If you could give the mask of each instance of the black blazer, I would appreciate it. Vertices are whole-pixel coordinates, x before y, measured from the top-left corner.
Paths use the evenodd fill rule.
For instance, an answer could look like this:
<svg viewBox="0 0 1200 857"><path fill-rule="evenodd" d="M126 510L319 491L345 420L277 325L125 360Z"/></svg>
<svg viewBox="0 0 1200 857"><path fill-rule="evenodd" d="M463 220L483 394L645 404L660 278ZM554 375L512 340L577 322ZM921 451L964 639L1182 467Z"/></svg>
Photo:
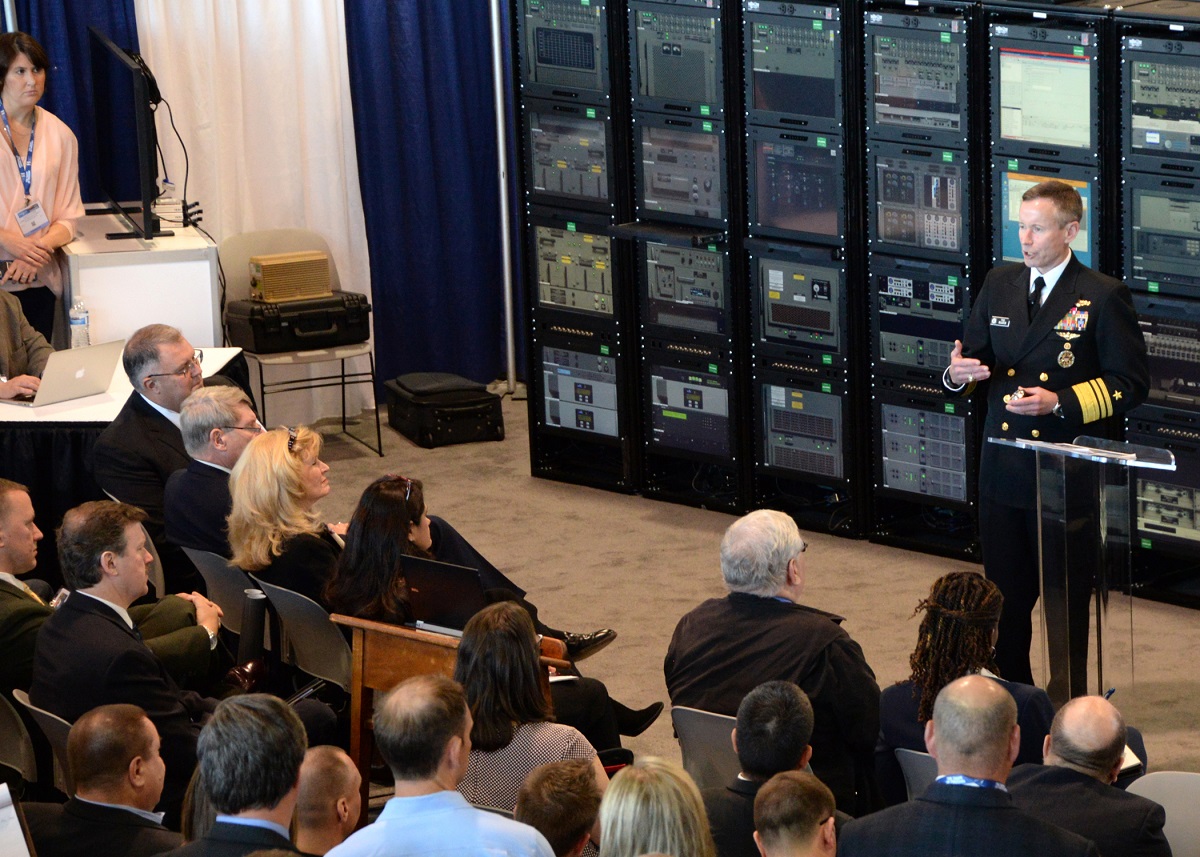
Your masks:
<svg viewBox="0 0 1200 857"><path fill-rule="evenodd" d="M277 849L300 854L291 841L268 829L246 825L217 822L208 834L171 852L172 857L243 857L258 850Z"/></svg>
<svg viewBox="0 0 1200 857"><path fill-rule="evenodd" d="M718 857L758 857L759 852L753 838L754 827L753 806L755 798L763 782L744 780L739 777L724 787L704 789L702 796L717 851Z"/></svg>
<svg viewBox="0 0 1200 857"><path fill-rule="evenodd" d="M304 533L290 538L281 545L282 553L263 569L251 572L256 578L306 596L328 610L329 606L325 600L323 591L326 584L332 576L341 552L341 547L326 528L318 535Z"/></svg>
<svg viewBox="0 0 1200 857"><path fill-rule="evenodd" d="M102 854L121 855L125 857L147 857L178 847L183 841L181 835L130 811L97 805L72 798L64 805L45 803L24 803L22 807L34 845L41 857L95 857Z"/></svg>
<svg viewBox="0 0 1200 857"><path fill-rule="evenodd" d="M1105 857L1170 857L1171 849L1164 835L1165 811L1161 805L1144 797L1133 794L1070 769L1047 765L1018 765L1011 773L1007 782L1014 804L1033 815L1091 839Z"/></svg>
<svg viewBox="0 0 1200 857"><path fill-rule="evenodd" d="M1015 807L1009 795L1003 791L934 783L922 797L849 822L838 841L838 857L875 857L882 854L898 857L1082 857L1098 857L1099 853L1092 842L1033 816Z"/></svg>
<svg viewBox="0 0 1200 857"><path fill-rule="evenodd" d="M227 558L231 555L226 521L231 509L231 496L229 486L229 474L218 468L192 459L185 468L174 472L167 480L163 498L165 531L168 540L179 547L208 551Z"/></svg>
<svg viewBox="0 0 1200 857"><path fill-rule="evenodd" d="M1129 290L1119 281L1089 269L1073 257L1031 324L1026 311L1030 269L1020 263L991 269L973 307L963 339L963 355L976 358L991 368L991 377L986 383L988 411L984 426L985 437L1028 438L1059 442L1070 441L1080 434L1119 437L1120 415L1141 403L1147 397L1149 382L1145 342L1138 324ZM1021 450L984 442L981 449L980 494L1004 505L1032 508L1037 503L1035 457ZM1065 417L1016 415L1005 410L1006 398L1020 386L1038 386L1057 392ZM970 393L977 385L969 384L964 392Z"/></svg>

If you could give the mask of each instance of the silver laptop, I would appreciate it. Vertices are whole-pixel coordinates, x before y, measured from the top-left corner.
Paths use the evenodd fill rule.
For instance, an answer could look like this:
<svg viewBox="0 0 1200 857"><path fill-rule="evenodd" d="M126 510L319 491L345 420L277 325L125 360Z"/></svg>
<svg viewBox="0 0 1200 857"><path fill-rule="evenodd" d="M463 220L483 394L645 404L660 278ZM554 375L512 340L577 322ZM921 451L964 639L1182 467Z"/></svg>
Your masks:
<svg viewBox="0 0 1200 857"><path fill-rule="evenodd" d="M125 340L121 339L99 345L61 350L51 354L43 372L39 388L35 396L24 396L11 399L0 399L0 403L36 407L77 399L104 392L109 388L123 351Z"/></svg>

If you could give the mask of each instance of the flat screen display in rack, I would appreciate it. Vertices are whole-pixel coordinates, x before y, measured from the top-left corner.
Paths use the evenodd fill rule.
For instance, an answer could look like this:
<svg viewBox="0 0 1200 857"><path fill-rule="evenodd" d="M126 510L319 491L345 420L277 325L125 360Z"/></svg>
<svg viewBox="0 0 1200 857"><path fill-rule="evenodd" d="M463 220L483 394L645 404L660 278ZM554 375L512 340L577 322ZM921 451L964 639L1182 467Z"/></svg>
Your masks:
<svg viewBox="0 0 1200 857"><path fill-rule="evenodd" d="M609 200L609 170L606 120L588 117L588 110L569 114L552 112L548 109L528 111L530 174L533 193L566 198L582 202L603 203Z"/></svg>
<svg viewBox="0 0 1200 857"><path fill-rule="evenodd" d="M1071 246L1072 251L1083 265L1096 268L1096 230L1094 212L1096 185L1088 168L1063 165L1061 170L1054 175L1023 173L1018 162L1001 159L998 163L995 187L998 195L999 219L997 224L1001 258L1005 261L1016 262L1024 260L1019 234L1019 212L1022 194L1034 185L1051 178L1062 181L1075 188L1081 196L1084 211L1079 231ZM1005 164L1016 165L1005 168Z"/></svg>
<svg viewBox="0 0 1200 857"><path fill-rule="evenodd" d="M545 307L566 309L609 317L613 315L612 266L611 238L577 229L536 225L535 229L535 250L540 304Z"/></svg>
<svg viewBox="0 0 1200 857"><path fill-rule="evenodd" d="M882 403L880 412L881 426L883 486L892 490L950 501L963 502L967 501L965 418L930 409Z"/></svg>
<svg viewBox="0 0 1200 857"><path fill-rule="evenodd" d="M566 87L600 93L607 91L608 86L603 74L607 48L605 6L604 2L582 3L577 0L522 0L524 38L522 57L522 78L524 83L552 87Z"/></svg>
<svg viewBox="0 0 1200 857"><path fill-rule="evenodd" d="M870 124L928 132L964 132L966 118L965 89L967 82L965 63L965 23L959 19L868 11L866 20L872 79L869 110Z"/></svg>
<svg viewBox="0 0 1200 857"><path fill-rule="evenodd" d="M763 232L765 228L773 233L788 233L798 236L837 238L841 237L844 184L838 139L809 134L802 140L788 140L784 134L766 140L752 133L754 186L750 201L752 231Z"/></svg>
<svg viewBox="0 0 1200 857"><path fill-rule="evenodd" d="M876 188L874 231L877 241L923 250L962 254L966 248L963 231L964 171L960 156L950 152L914 151L910 156L905 149L889 155L883 147L878 147L879 153L874 156Z"/></svg>
<svg viewBox="0 0 1200 857"><path fill-rule="evenodd" d="M635 80L635 105L646 109L679 110L698 116L719 116L723 109L720 30L718 17L713 9L673 6L641 0L631 0L629 12L634 25L632 34L634 53L632 63Z"/></svg>
<svg viewBox="0 0 1200 857"><path fill-rule="evenodd" d="M762 384L765 466L832 479L843 479L842 442L842 398L833 394L777 384Z"/></svg>
<svg viewBox="0 0 1200 857"><path fill-rule="evenodd" d="M710 456L727 457L730 453L729 401L727 379L721 375L672 366L650 364L649 370L651 409L651 444L657 447L681 450Z"/></svg>
<svg viewBox="0 0 1200 857"><path fill-rule="evenodd" d="M616 358L607 356L545 346L542 350L545 418L547 426L613 437L619 437L619 425L617 405L617 391Z"/></svg>
<svg viewBox="0 0 1200 857"><path fill-rule="evenodd" d="M1121 40L1128 98L1128 137L1131 153L1200 161L1200 43L1126 36Z"/></svg>
<svg viewBox="0 0 1200 857"><path fill-rule="evenodd" d="M960 267L933 265L922 266L883 257L873 257L870 264L870 274L875 285L878 358L881 363L939 373L949 364L954 341L962 338L964 326L964 291Z"/></svg>
<svg viewBox="0 0 1200 857"><path fill-rule="evenodd" d="M835 7L819 8L820 17L748 17L745 23L749 43L747 93L747 107L753 119L755 112L814 117L835 120L840 118L839 89L839 33Z"/></svg>
<svg viewBox="0 0 1200 857"><path fill-rule="evenodd" d="M638 165L641 179L641 205L647 213L674 214L684 218L717 222L724 222L724 200L721 138L718 133L676 128L669 128L639 123L642 157Z"/></svg>
<svg viewBox="0 0 1200 857"><path fill-rule="evenodd" d="M836 350L840 348L840 307L842 303L842 274L834 268L772 257L754 256L751 261L760 293L763 316L761 320L763 339L788 343L820 345L823 349Z"/></svg>
<svg viewBox="0 0 1200 857"><path fill-rule="evenodd" d="M724 333L726 328L726 253L647 242L642 245L644 257L647 294L647 323L710 333Z"/></svg>
<svg viewBox="0 0 1200 857"><path fill-rule="evenodd" d="M1195 181L1163 179L1147 176L1127 176L1131 199L1129 245L1130 288L1200 297L1200 186Z"/></svg>

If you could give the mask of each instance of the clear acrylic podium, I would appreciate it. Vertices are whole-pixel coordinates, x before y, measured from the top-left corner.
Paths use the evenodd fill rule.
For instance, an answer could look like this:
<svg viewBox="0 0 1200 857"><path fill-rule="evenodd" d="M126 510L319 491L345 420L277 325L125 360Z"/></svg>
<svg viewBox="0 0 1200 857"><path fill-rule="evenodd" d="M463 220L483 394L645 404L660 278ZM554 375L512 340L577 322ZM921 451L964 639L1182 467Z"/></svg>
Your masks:
<svg viewBox="0 0 1200 857"><path fill-rule="evenodd" d="M1167 450L1080 435L1071 444L1022 439L989 438L989 442L1028 450L1037 460L1041 598L1039 602L1043 635L1043 675L1048 676L1047 693L1057 708L1074 696L1090 693L1105 694L1109 689L1133 685L1133 646L1132 599L1115 594L1131 590L1131 470L1135 468L1175 470L1174 455ZM1094 672L1089 680L1088 659L1089 641L1094 648Z"/></svg>

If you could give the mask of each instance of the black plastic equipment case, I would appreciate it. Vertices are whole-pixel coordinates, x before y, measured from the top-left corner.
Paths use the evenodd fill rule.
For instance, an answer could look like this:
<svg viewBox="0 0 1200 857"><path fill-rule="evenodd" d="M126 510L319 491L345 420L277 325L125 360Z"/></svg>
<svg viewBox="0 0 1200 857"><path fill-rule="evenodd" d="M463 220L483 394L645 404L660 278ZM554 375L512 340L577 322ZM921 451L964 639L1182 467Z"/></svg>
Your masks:
<svg viewBox="0 0 1200 857"><path fill-rule="evenodd" d="M276 303L248 300L233 301L226 306L225 317L230 344L251 353L263 354L326 348L363 342L369 338L369 317L371 308L365 295L351 292L335 291L332 296Z"/></svg>
<svg viewBox="0 0 1200 857"><path fill-rule="evenodd" d="M388 403L389 425L418 445L427 448L479 441L504 440L504 428L500 396L487 391L486 386L450 373L410 373L385 382Z"/></svg>

